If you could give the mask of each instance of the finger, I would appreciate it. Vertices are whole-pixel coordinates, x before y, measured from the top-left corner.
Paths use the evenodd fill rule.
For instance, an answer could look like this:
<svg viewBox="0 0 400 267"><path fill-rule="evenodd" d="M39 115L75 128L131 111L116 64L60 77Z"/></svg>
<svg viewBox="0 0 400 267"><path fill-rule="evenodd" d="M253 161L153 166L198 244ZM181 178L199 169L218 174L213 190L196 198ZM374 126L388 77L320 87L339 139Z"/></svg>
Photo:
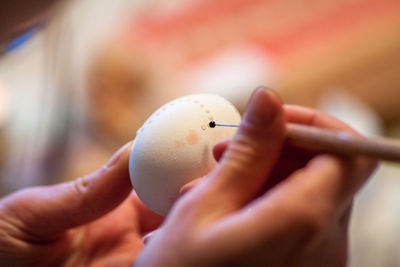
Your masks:
<svg viewBox="0 0 400 267"><path fill-rule="evenodd" d="M140 228L140 233L147 233L152 231L158 228L162 223L164 219L164 217L158 214L157 214L151 210L146 206L144 204L139 198L136 193L136 192L133 191L130 197L132 201L134 206L134 210L137 212L135 218L139 220Z"/></svg>
<svg viewBox="0 0 400 267"><path fill-rule="evenodd" d="M346 131L357 135L361 135L350 127L350 126L334 117L324 113L317 110L312 109L304 107L292 105L284 105L283 108L285 117L287 122L302 124L318 127L332 129L330 130ZM219 161L229 144L232 138L221 140L221 141L214 146L213 151L214 156L217 161ZM302 148L300 152L305 153L310 153L315 154L315 151L309 151ZM293 147L289 146L289 150L293 150ZM288 156L294 152L292 151L288 151L290 152Z"/></svg>
<svg viewBox="0 0 400 267"><path fill-rule="evenodd" d="M279 157L284 139L284 120L282 106L280 99L274 92L263 88L259 88L254 93L251 99L246 113L239 129L226 151L218 166L213 170L204 184L209 194L203 202L207 205L211 203L217 203L224 207L224 212L228 212L239 208L252 199L258 192Z"/></svg>
<svg viewBox="0 0 400 267"><path fill-rule="evenodd" d="M348 170L352 165L347 161L334 156L322 155L316 157L303 169L296 172L263 196L254 201L239 212L216 224L207 235L213 238L229 237L232 243L240 243L244 246L255 247L265 244L265 240L280 240L282 246L291 246L293 242L306 242L320 235L326 228L331 226L336 221L341 220L351 204L349 197L349 188L345 185L350 179ZM246 235L240 234L242 229L246 229Z"/></svg>
<svg viewBox="0 0 400 267"><path fill-rule="evenodd" d="M21 223L21 227L23 227L30 233L39 237L50 236L61 233L67 229L87 223L96 219L104 215L119 205L128 195L131 190L131 185L128 170L128 165L130 152L132 145L132 141L123 147L112 157L108 163L94 173L79 179L73 181L51 186L45 186L26 189L18 192L8 197L2 201L3 206L8 213Z"/></svg>
<svg viewBox="0 0 400 267"><path fill-rule="evenodd" d="M314 109L292 105L284 105L284 113L287 121L289 122L330 129L330 130L345 131L360 136L360 134L350 127L350 126L334 117ZM281 160L276 167L273 174L266 185L266 189L270 188L288 176L295 170L304 167L309 160L319 153L314 150L308 150L304 148L300 148L293 146L289 143L285 145L285 146L281 156ZM229 140L223 140L214 147L214 157L219 160L229 143ZM359 162L367 172L370 171L376 167L376 162L374 161L364 159Z"/></svg>
<svg viewBox="0 0 400 267"><path fill-rule="evenodd" d="M285 105L284 110L285 115L286 119L290 122L308 125L318 127L339 131L343 131L351 133L358 136L363 136L345 123L341 121L336 118L322 112L308 108L298 106L290 105ZM379 162L365 157L360 156L358 157L348 158L353 164L358 171L359 175L354 175L352 179L353 185L353 192L355 192L364 184L366 180L370 175L376 168Z"/></svg>
<svg viewBox="0 0 400 267"><path fill-rule="evenodd" d="M284 112L287 122L302 124L324 128L328 128L332 130L337 130L350 132L359 135L356 131L355 131L349 126L343 122L329 115L316 110L304 107L292 105L284 105ZM232 139L232 138L222 140L214 146L213 151L214 157L218 162L227 148ZM304 154L315 154L315 151L309 151L302 148L300 149L289 145L287 149L289 153L286 153L285 157L290 156L297 152ZM300 157L296 155L296 157L291 157L294 158L303 159L303 156Z"/></svg>
<svg viewBox="0 0 400 267"><path fill-rule="evenodd" d="M184 195L185 194L191 190L195 187L201 182L205 179L205 177L201 177L191 181L183 186L180 190L180 196Z"/></svg>
<svg viewBox="0 0 400 267"><path fill-rule="evenodd" d="M213 148L213 154L216 161L219 162L231 141L232 141L232 138L226 138L228 139L224 139L217 143Z"/></svg>
<svg viewBox="0 0 400 267"><path fill-rule="evenodd" d="M156 232L160 230L156 230L151 232L150 232L143 236L142 241L146 246L150 240L158 233Z"/></svg>
<svg viewBox="0 0 400 267"><path fill-rule="evenodd" d="M286 178L297 169L304 168L311 159L317 155L322 153L318 149L299 146L290 142L286 142L280 159L274 170L274 172L266 185L266 190L271 188ZM329 129L329 130L350 132L353 134L360 135L346 124L339 120L331 116L316 110L304 107L291 105L284 105L284 111L285 117L288 123L302 124L310 126Z"/></svg>
<svg viewBox="0 0 400 267"><path fill-rule="evenodd" d="M342 158L331 155L320 155L311 160L306 167L295 173L290 177L288 178L288 182L282 186L281 190L283 190L287 193L291 193L297 200L302 199L311 205L315 200L316 204L309 206L314 208L319 205L323 207L336 207L343 205L348 195L352 194L351 186L353 175L357 175L354 169L358 167L353 160L346 158Z"/></svg>
<svg viewBox="0 0 400 267"><path fill-rule="evenodd" d="M341 131L347 131L359 135L357 132L348 125L342 121L336 118L325 113L321 112L317 110L295 105L284 105L284 111L285 117L288 122L301 124L318 127Z"/></svg>

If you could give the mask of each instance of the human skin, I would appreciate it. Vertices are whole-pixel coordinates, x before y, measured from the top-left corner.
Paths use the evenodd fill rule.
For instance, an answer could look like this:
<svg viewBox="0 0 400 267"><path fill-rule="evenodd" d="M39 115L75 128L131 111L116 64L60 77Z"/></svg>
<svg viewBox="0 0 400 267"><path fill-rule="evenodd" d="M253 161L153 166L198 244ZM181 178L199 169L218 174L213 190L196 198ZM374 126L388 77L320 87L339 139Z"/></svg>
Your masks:
<svg viewBox="0 0 400 267"><path fill-rule="evenodd" d="M376 162L359 157L347 158L331 155L319 155L315 152L298 149L284 143L285 121L356 133L346 125L336 119L312 110L290 106L283 107L275 94L261 89L254 94L243 123L233 141L223 142L216 146L214 153L221 163L197 187L193 184L183 187L185 193L172 210L166 221L144 248L142 237L144 233L155 230L162 222L163 218L149 211L131 190L128 171L128 161L131 145L127 145L112 158L109 163L94 173L71 182L56 185L30 188L19 191L0 200L0 266L102 266L106 265L129 266L138 259L137 266L344 266L347 259L347 234L353 196L365 182L376 166ZM39 21L56 0L18 1L5 0L0 3L0 44L6 42Z"/></svg>
<svg viewBox="0 0 400 267"><path fill-rule="evenodd" d="M109 263L119 266L130 266L143 246L142 237L144 233L153 230L162 222L163 218L153 213L142 204L131 188L128 170L128 164L131 147L130 142L116 153L112 159L99 170L91 174L70 182L49 186L27 188L14 193L0 200L0 266L75 266L102 265ZM42 20L60 0L3 0L0 4L0 47L36 23Z"/></svg>
<svg viewBox="0 0 400 267"><path fill-rule="evenodd" d="M345 266L347 261L348 227L352 203L354 195L366 181L376 167L376 162L360 157L341 157L337 155L324 155L296 148L284 143L285 121L336 130L346 131L357 134L345 124L329 116L313 110L292 106L282 107L277 96L269 91L257 90L253 97L237 135L232 139L218 144L213 152L220 163L202 182L196 181L197 186L188 185L183 189L185 193L176 204L163 225L148 242L137 262L137 266Z"/></svg>
<svg viewBox="0 0 400 267"><path fill-rule="evenodd" d="M70 182L49 186L35 187L21 190L0 200L0 266L100 266L111 264L118 266L131 266L143 246L142 239L143 234L153 230L162 222L163 218L147 209L139 200L135 193L131 191L131 187L128 170L129 157L132 143L129 143L113 156L108 163L94 173Z"/></svg>
<svg viewBox="0 0 400 267"><path fill-rule="evenodd" d="M234 139L221 142L214 148L214 155L221 162L201 183L184 186L182 195L162 225L163 218L149 211L139 200L131 188L128 170L128 161L131 148L131 143L122 148L109 162L95 173L73 181L56 185L23 189L0 200L0 266L129 266L134 262L139 266L342 266L346 263L348 221L354 195L375 168L376 162L361 158L343 158L331 155L319 155L315 152L298 149L285 144L285 121L301 123L327 128L353 132L348 126L326 115L312 110L290 106L283 107L278 97L271 91L259 89L254 94L242 124ZM158 229L145 247L142 241L142 235Z"/></svg>

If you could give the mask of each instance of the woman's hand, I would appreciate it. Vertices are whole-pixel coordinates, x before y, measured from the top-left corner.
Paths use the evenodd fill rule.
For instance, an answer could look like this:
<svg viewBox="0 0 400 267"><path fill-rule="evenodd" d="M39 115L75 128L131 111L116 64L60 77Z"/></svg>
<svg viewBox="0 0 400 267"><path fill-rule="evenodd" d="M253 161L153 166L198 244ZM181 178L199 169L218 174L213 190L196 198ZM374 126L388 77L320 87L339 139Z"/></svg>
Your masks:
<svg viewBox="0 0 400 267"><path fill-rule="evenodd" d="M330 155L321 155L285 144L285 121L300 123L334 129L352 131L349 127L330 117L311 110L295 107L282 107L278 97L272 92L260 89L254 94L239 132L232 141L225 141L215 147L214 155L221 162L202 183L190 190L191 185L184 187L186 192L174 207L166 223L160 228L139 257L139 266L255 266L259 265L334 266L342 265L346 262L348 222L353 196L366 180L376 166L376 162L361 158L346 158ZM163 219L146 208L131 191L128 170L128 160L131 147L130 143L122 149L102 168L91 175L63 184L25 189L0 200L0 266L34 265L71 266L110 265L123 266L132 264L143 248L142 235L157 228Z"/></svg>
<svg viewBox="0 0 400 267"><path fill-rule="evenodd" d="M50 186L37 187L22 190L0 200L0 266L131 266L143 246L142 235L146 232L152 231L162 222L162 218L148 210L131 190L131 186L128 172L128 165L131 143L124 147L103 167L96 172L90 175L71 182Z"/></svg>
<svg viewBox="0 0 400 267"><path fill-rule="evenodd" d="M201 182L190 190L194 183L184 187L185 194L177 202L165 223L151 239L139 257L138 266L342 266L346 264L347 256L347 236L349 217L354 196L376 167L376 162L360 157L347 157L336 155L320 155L314 151L309 151L293 147L285 143L285 121L356 133L345 124L329 116L313 110L291 106L283 107L277 95L265 89L259 89L254 93L239 131L233 139L221 143L215 147L214 153L220 164Z"/></svg>

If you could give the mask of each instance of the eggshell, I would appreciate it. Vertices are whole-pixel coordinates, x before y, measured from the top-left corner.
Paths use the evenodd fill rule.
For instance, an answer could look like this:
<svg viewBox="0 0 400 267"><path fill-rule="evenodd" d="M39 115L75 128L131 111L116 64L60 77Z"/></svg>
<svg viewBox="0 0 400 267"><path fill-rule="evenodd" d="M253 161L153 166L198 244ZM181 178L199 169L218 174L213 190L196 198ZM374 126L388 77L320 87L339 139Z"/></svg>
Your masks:
<svg viewBox="0 0 400 267"><path fill-rule="evenodd" d="M198 94L181 97L163 106L150 116L137 133L130 157L129 168L131 181L136 192L145 205L155 212L161 215L166 215L176 199L178 198L181 187L192 180L206 175L216 164L212 151L213 146L220 140L234 135L236 128L228 127L221 127L209 128L209 121L230 124L240 124L241 116L235 107L227 100L217 95L211 94Z"/></svg>

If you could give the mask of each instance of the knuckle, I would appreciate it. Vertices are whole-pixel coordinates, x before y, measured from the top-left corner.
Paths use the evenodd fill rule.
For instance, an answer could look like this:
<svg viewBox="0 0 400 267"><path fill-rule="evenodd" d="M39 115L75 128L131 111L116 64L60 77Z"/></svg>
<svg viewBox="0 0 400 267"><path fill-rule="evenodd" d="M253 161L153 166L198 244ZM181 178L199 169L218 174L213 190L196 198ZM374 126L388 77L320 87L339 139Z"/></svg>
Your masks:
<svg viewBox="0 0 400 267"><path fill-rule="evenodd" d="M272 134L271 130L273 130L269 127L264 126L260 125L254 125L245 120L241 123L240 128L240 134L237 136L248 136L255 140L265 140L265 136L268 136Z"/></svg>
<svg viewBox="0 0 400 267"><path fill-rule="evenodd" d="M240 136L237 136L232 144L226 154L226 158L236 163L237 164L247 164L253 162L255 158L257 158L260 153L260 146L253 140L247 136L242 135L238 135Z"/></svg>
<svg viewBox="0 0 400 267"><path fill-rule="evenodd" d="M94 208L92 204L87 199L86 194L87 196L89 189L90 191L90 186L88 182L87 183L88 177L84 176L72 181L71 186L72 193L76 199L79 206L81 206L85 212L85 213L90 214L97 214L97 212Z"/></svg>
<svg viewBox="0 0 400 267"><path fill-rule="evenodd" d="M78 198L83 198L83 197L88 190L89 188L88 184L86 180L87 179L84 175L83 177L80 177L72 182L72 187L74 192Z"/></svg>
<svg viewBox="0 0 400 267"><path fill-rule="evenodd" d="M270 154L273 155L275 150L278 150L280 144L283 143L283 134L275 128L253 125L251 123L244 121L241 125L238 134L233 139L228 149L225 153L224 158L231 162L232 165L241 166L253 166L256 164L260 164L259 160L266 157Z"/></svg>

